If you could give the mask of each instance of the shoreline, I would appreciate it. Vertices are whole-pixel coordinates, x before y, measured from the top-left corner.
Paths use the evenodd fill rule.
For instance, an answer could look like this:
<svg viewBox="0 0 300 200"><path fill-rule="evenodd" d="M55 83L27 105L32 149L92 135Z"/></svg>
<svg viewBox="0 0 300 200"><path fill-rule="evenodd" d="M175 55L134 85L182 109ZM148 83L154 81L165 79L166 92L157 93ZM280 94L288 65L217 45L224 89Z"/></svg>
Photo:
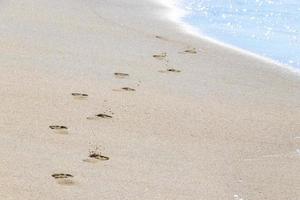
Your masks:
<svg viewBox="0 0 300 200"><path fill-rule="evenodd" d="M296 200L300 196L299 143L300 132L299 119L300 80L295 74L282 70L278 66L182 32L179 26L168 20L162 20L163 7L151 1L125 0L63 0L23 0L22 4L17 0L1 3L0 24L0 85L0 95L2 99L0 106L0 158L3 163L0 167L2 182L0 189L0 199L60 200L105 199L155 200L176 199L192 200L205 199L245 199Z"/></svg>
<svg viewBox="0 0 300 200"><path fill-rule="evenodd" d="M279 67L284 69L282 70L287 70L299 76L300 74L300 69L287 64L281 63L268 57L263 56L245 49L217 40L201 33L201 30L189 24L182 19L189 14L188 12L184 10L179 8L175 5L173 4L180 3L181 0L170 0L166 1L156 0L149 0L164 7L166 10L165 9L166 14L165 14L170 21L179 25L182 29L182 31L193 36L195 36L201 39L205 39L209 42L219 45L232 50L237 51L244 54L263 61L268 63L277 65Z"/></svg>

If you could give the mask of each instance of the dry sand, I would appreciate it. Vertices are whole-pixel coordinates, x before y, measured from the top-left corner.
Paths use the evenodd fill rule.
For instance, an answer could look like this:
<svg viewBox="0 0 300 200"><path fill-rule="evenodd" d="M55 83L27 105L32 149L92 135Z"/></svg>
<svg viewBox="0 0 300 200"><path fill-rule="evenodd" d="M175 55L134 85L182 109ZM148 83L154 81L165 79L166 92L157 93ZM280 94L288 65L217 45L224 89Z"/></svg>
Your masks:
<svg viewBox="0 0 300 200"><path fill-rule="evenodd" d="M1 97L0 112L0 199L7 200L91 200L106 199L111 200L172 199L197 200L201 199L256 200L260 199L275 200L300 200L300 151L300 116L300 78L281 67L190 35L183 33L177 25L160 18L165 9L148 1L132 0L21 0L2 0L0 4L0 93ZM83 93L89 96L81 95L72 93Z"/></svg>

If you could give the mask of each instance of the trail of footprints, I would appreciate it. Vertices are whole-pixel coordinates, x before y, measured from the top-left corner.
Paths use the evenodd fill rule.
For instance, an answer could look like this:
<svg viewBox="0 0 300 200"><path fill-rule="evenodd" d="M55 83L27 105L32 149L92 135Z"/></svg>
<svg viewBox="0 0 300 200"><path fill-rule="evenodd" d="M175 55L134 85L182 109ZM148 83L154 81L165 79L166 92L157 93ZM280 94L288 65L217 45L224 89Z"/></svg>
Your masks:
<svg viewBox="0 0 300 200"><path fill-rule="evenodd" d="M89 153L88 158L87 158L82 161L90 163L95 163L101 161L108 161L110 158L107 156L102 155L102 154L98 147L97 146L94 150L90 150ZM68 185L70 186L75 184L74 177L72 174L66 173L55 173L51 175L54 178L58 184L63 185ZM108 109L105 113L98 114L92 116L86 118L90 120L101 119L111 119L113 114L115 114L110 110L112 109ZM54 133L59 134L68 134L68 127L63 125L50 125L49 127ZM89 96L87 94L79 93L71 93L72 96L76 99L85 99ZM106 114L106 113L109 113L110 114Z"/></svg>
<svg viewBox="0 0 300 200"><path fill-rule="evenodd" d="M116 72L115 74L114 72L114 76L119 79L122 79L129 78L129 74L127 73ZM125 91L129 92L133 92L137 90L136 89L129 87L124 87L117 89L113 89L113 91L120 92ZM137 84L138 87L140 82Z"/></svg>
<svg viewBox="0 0 300 200"><path fill-rule="evenodd" d="M166 73L179 73L182 71L174 68L170 68L169 63L168 54L165 52L161 52L163 53L154 54L152 57L158 60L163 61L165 62L165 66L168 68L164 70L160 70L157 72ZM196 48L190 48L183 51L177 53L181 54L197 54L197 52ZM156 38L164 40L163 37L159 36L156 36Z"/></svg>
<svg viewBox="0 0 300 200"><path fill-rule="evenodd" d="M87 158L83 159L82 162L92 163L96 163L102 161L107 161L111 159L107 156L103 155L97 146L94 150L90 150ZM55 173L50 176L55 179L58 184L63 185L74 185L75 183L73 175L68 173ZM169 68L169 64L168 55L166 52L163 52L158 54L154 54L153 57L154 58L161 61L165 61L165 65L167 66L167 69L158 71L164 73L178 73L182 71L173 68ZM85 119L90 120L112 119L114 114L109 108L106 112L89 116ZM67 126L54 124L49 126L49 127L54 133L59 134L65 135L69 133L68 130L69 130ZM71 93L71 94L75 100L88 100L89 95L85 93ZM130 78L128 73L119 72L114 73L115 78L122 79ZM183 54L196 54L197 52L195 48L187 49L178 53ZM121 91L132 92L137 91L133 88L129 87L123 87L119 89L115 89L112 91ZM158 39L167 41L167 39L163 37L159 36L154 36ZM136 85L139 86L140 82Z"/></svg>
<svg viewBox="0 0 300 200"><path fill-rule="evenodd" d="M179 73L181 71L173 68L168 68L169 66L169 61L168 56L166 52L162 52L164 53L155 54L154 53L153 58L158 59L156 60L164 61L167 68L166 70L159 70L158 72L164 73L173 72Z"/></svg>

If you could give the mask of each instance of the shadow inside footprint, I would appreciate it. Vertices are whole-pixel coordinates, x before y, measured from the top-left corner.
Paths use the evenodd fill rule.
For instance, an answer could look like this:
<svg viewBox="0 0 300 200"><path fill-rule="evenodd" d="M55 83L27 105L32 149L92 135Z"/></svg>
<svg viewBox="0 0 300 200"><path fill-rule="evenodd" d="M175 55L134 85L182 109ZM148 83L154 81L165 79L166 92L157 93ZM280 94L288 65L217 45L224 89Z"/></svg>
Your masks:
<svg viewBox="0 0 300 200"><path fill-rule="evenodd" d="M128 91L135 91L135 89L128 87L124 87L120 89L123 89L121 90Z"/></svg>
<svg viewBox="0 0 300 200"><path fill-rule="evenodd" d="M106 161L110 159L109 157L101 155L102 154L92 153L94 154L90 154L89 157L89 158L83 160L84 162L95 163L101 161Z"/></svg>
<svg viewBox="0 0 300 200"><path fill-rule="evenodd" d="M88 94L80 93L71 93L74 98L77 99L87 99L88 98Z"/></svg>
<svg viewBox="0 0 300 200"><path fill-rule="evenodd" d="M167 53L166 52L162 52L164 53L158 54L153 55L153 58L155 58L159 60L162 60L166 58L167 57Z"/></svg>
<svg viewBox="0 0 300 200"><path fill-rule="evenodd" d="M104 161L109 160L109 157L101 155L102 154L97 153L93 153L89 155L89 157L95 159Z"/></svg>
<svg viewBox="0 0 300 200"><path fill-rule="evenodd" d="M176 69L170 68L166 70L161 70L158 72L165 73L169 73L167 72L176 73L180 73L181 71Z"/></svg>
<svg viewBox="0 0 300 200"><path fill-rule="evenodd" d="M106 161L110 159L109 157L105 156L103 156L101 152L97 147L96 149L89 152L89 158L83 160L84 162L95 163L101 161Z"/></svg>
<svg viewBox="0 0 300 200"><path fill-rule="evenodd" d="M53 130L57 133L62 134L68 134L68 128L66 126L54 125L50 125L49 128Z"/></svg>
<svg viewBox="0 0 300 200"><path fill-rule="evenodd" d="M108 119L113 117L111 115L103 114L98 114L96 115L91 117L87 117L87 119L91 120L96 119L102 119L100 118L104 119Z"/></svg>
<svg viewBox="0 0 300 200"><path fill-rule="evenodd" d="M136 90L135 89L128 87L124 87L120 89L113 89L113 91L121 92L122 91L128 91L132 92Z"/></svg>
<svg viewBox="0 0 300 200"><path fill-rule="evenodd" d="M193 49L187 49L182 52L178 52L180 53L187 54L197 54L197 52L196 48L191 48Z"/></svg>
<svg viewBox="0 0 300 200"><path fill-rule="evenodd" d="M172 68L170 69L165 70L169 72L174 72L178 73L182 71L175 69Z"/></svg>
<svg viewBox="0 0 300 200"><path fill-rule="evenodd" d="M168 41L168 39L162 36L156 35L155 38L165 41Z"/></svg>
<svg viewBox="0 0 300 200"><path fill-rule="evenodd" d="M124 78L129 77L129 74L125 73L121 73L117 72L113 74L116 76L114 77L119 78Z"/></svg>
<svg viewBox="0 0 300 200"><path fill-rule="evenodd" d="M105 114L98 114L94 116L97 116L95 117L104 118L112 118L112 116Z"/></svg>
<svg viewBox="0 0 300 200"><path fill-rule="evenodd" d="M58 183L62 185L73 185L74 183L75 182L71 179L73 179L73 175L69 174L59 173L55 173L57 174L52 174L52 176L57 182Z"/></svg>

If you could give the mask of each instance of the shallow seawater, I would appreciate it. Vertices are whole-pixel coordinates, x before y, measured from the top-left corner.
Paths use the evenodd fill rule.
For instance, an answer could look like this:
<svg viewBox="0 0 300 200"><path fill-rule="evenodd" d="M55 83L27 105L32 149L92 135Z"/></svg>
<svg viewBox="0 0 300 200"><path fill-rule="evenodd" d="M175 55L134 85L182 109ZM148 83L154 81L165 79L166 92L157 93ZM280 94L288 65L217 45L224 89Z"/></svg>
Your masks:
<svg viewBox="0 0 300 200"><path fill-rule="evenodd" d="M272 59L281 63L287 64L300 69L300 0L182 0L182 7L189 11L189 15L185 16L184 21L193 26L199 29L201 33L224 43L227 43L249 51Z"/></svg>

